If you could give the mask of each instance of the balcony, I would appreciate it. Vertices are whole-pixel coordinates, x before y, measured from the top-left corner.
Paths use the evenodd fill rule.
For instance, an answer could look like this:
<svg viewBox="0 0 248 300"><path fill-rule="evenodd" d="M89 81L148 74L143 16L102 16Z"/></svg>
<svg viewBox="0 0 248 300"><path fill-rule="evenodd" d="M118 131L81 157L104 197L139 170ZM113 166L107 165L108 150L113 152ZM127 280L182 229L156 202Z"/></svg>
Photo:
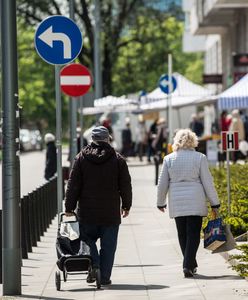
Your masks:
<svg viewBox="0 0 248 300"><path fill-rule="evenodd" d="M246 0L234 0L236 1L230 0L205 0L201 1L203 4L203 10L204 16L211 14L219 13L217 12L221 9L233 9L231 10L242 8L248 8L248 1Z"/></svg>
<svg viewBox="0 0 248 300"><path fill-rule="evenodd" d="M238 0L234 2L233 0L195 0L192 8L190 17L191 21L191 32L194 34L220 34L224 31L226 27L233 23L235 19L235 15L238 9L244 8L248 8L248 0Z"/></svg>

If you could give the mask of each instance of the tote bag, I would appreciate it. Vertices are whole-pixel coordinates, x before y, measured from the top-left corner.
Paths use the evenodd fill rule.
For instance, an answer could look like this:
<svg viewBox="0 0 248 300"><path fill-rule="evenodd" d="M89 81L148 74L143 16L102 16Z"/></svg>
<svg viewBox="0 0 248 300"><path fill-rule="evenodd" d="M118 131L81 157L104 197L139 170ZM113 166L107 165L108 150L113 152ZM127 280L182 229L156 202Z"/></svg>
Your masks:
<svg viewBox="0 0 248 300"><path fill-rule="evenodd" d="M223 225L223 226L226 237L226 239L225 243L221 245L221 246L211 252L214 253L218 253L222 252L229 251L235 248L236 246L237 245L235 240L230 229L230 225L226 224Z"/></svg>
<svg viewBox="0 0 248 300"><path fill-rule="evenodd" d="M223 244L225 243L226 239L226 237L223 225L222 224L222 218L216 218L216 219L208 221L208 222L207 226L203 229L204 235L204 248L208 249L209 250L215 250Z"/></svg>

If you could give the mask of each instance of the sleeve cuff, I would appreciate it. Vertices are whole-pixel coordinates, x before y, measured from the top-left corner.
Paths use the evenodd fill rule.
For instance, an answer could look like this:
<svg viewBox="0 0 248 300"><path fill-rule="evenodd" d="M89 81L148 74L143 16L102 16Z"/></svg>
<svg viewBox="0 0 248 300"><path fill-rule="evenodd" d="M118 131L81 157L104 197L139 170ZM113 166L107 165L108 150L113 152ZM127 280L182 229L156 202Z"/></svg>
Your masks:
<svg viewBox="0 0 248 300"><path fill-rule="evenodd" d="M211 208L219 208L220 206L220 204L216 205L211 206Z"/></svg>
<svg viewBox="0 0 248 300"><path fill-rule="evenodd" d="M166 208L167 206L167 204L166 204L162 206L157 206L158 209L162 208Z"/></svg>

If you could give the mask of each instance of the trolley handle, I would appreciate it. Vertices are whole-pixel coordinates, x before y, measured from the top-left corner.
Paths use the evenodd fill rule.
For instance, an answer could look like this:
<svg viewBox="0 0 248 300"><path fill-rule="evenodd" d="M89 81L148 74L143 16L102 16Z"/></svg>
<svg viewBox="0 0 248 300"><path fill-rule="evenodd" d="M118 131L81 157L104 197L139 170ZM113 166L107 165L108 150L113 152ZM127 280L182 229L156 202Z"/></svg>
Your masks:
<svg viewBox="0 0 248 300"><path fill-rule="evenodd" d="M67 215L63 212L60 213L59 221L60 223L63 222L63 217L67 217L66 216ZM78 221L78 218L75 212L72 212L73 216L75 217L75 221ZM66 218L70 218L72 216L68 217Z"/></svg>

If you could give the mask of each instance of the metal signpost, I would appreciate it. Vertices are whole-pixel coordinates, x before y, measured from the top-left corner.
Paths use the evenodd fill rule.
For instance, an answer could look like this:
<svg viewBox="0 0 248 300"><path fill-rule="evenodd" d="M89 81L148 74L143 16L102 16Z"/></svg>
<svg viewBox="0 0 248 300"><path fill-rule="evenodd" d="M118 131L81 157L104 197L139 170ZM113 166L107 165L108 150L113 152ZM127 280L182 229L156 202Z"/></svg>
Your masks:
<svg viewBox="0 0 248 300"><path fill-rule="evenodd" d="M84 144L83 141L83 109L84 105L83 102L84 100L82 95L80 98L80 129L81 127L80 136L80 143L81 149Z"/></svg>
<svg viewBox="0 0 248 300"><path fill-rule="evenodd" d="M87 93L90 88L92 85L92 76L90 72L84 65L78 64L71 64L66 66L61 70L60 75L60 81L61 89L64 93L65 94L75 98L73 99L79 99L80 101L80 126L82 132L83 124L83 100L82 96ZM80 136L80 144L82 148L83 142L83 136L81 131Z"/></svg>
<svg viewBox="0 0 248 300"><path fill-rule="evenodd" d="M17 47L16 18L16 0L1 1L1 44L2 78L3 119L3 138L2 185L2 235L2 262L3 268L2 272L3 276L3 295L21 295L21 238L20 229L21 225L20 218L20 170L19 147L19 115L18 92Z"/></svg>
<svg viewBox="0 0 248 300"><path fill-rule="evenodd" d="M70 134L69 153L70 167L72 167L74 159L77 153L77 134L76 130L77 126L77 100L72 97L69 102L69 114ZM74 0L69 0L69 15L70 19L74 21L74 11L75 13L74 4Z"/></svg>
<svg viewBox="0 0 248 300"><path fill-rule="evenodd" d="M231 203L230 184L230 151L238 151L239 149L239 145L238 132L224 131L222 131L221 134L221 143L222 151L225 151L226 153L227 169L227 186L228 206L228 213L229 217L230 215L231 209L230 211Z"/></svg>
<svg viewBox="0 0 248 300"><path fill-rule="evenodd" d="M61 142L62 132L61 107L60 77L60 65L66 64L72 61L77 57L81 50L83 41L81 33L76 23L69 18L62 16L51 16L40 23L36 30L35 37L35 46L38 53L42 59L51 64L55 65L56 101L56 135L57 157L57 191L58 215L62 210L62 200L63 196L62 185L62 146Z"/></svg>
<svg viewBox="0 0 248 300"><path fill-rule="evenodd" d="M101 23L100 4L100 0L94 0L94 18L95 22L94 27L94 68L95 88L95 99L98 99L102 97L102 82L101 61L100 41Z"/></svg>
<svg viewBox="0 0 248 300"><path fill-rule="evenodd" d="M162 92L163 92L168 95L167 100L168 100L167 105L167 120L169 132L168 142L171 142L172 134L172 114L171 97L171 93L175 90L177 86L177 82L175 77L173 76L172 75L172 58L171 54L169 54L168 59L168 75L166 74L164 74L160 77L159 82L159 86Z"/></svg>

